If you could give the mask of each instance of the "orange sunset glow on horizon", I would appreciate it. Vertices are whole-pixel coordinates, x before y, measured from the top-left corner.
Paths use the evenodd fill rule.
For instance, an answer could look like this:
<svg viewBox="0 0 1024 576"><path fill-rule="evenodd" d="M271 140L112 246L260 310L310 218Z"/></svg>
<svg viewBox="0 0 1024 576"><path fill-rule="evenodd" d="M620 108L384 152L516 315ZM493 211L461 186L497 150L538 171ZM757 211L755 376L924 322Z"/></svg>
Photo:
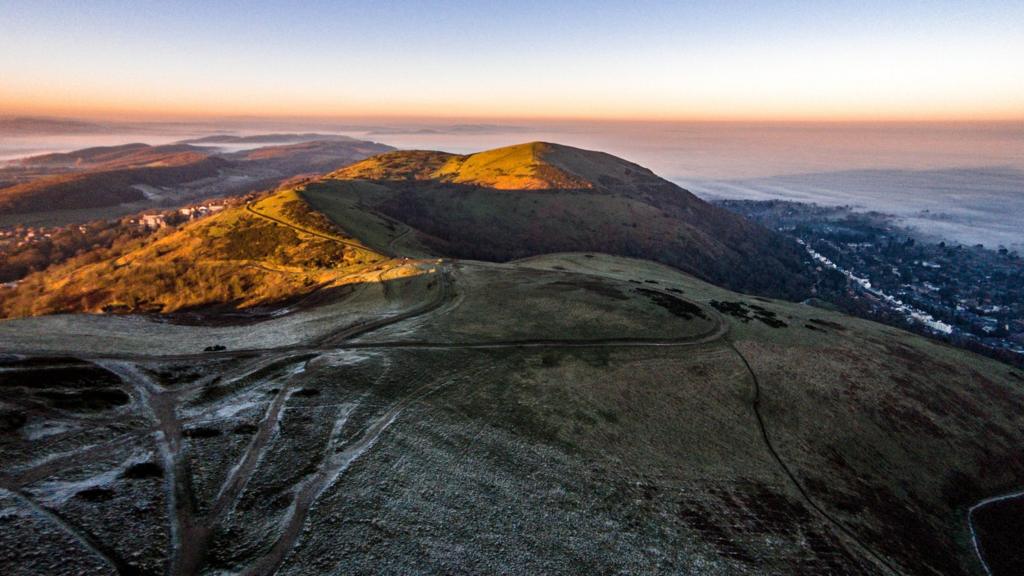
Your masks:
<svg viewBox="0 0 1024 576"><path fill-rule="evenodd" d="M5 35L0 40L0 115L48 115L165 118L223 116L601 119L632 120L916 120L1015 120L1024 118L1024 37L1005 12L1023 12L1009 6L959 7L947 4L921 14L882 5L854 10L841 6L791 9L685 8L660 3L632 13L600 2L566 21L570 7L505 9L481 31L482 9L438 9L433 25L421 24L415 7L382 8L377 15L329 5L228 15L219 7L204 7L211 20L197 23L151 7L135 9L107 2L87 7L69 8L61 19L25 4L5 12Z"/></svg>

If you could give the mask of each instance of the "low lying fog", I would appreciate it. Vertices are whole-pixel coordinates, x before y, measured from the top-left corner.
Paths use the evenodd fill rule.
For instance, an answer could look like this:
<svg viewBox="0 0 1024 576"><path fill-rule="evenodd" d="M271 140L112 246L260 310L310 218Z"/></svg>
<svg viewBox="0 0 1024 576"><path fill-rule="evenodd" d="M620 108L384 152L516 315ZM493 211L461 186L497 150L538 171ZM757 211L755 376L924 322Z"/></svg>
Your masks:
<svg viewBox="0 0 1024 576"><path fill-rule="evenodd" d="M544 140L606 151L641 164L706 198L784 199L855 207L895 214L907 224L952 241L1012 246L1024 244L1024 233L1018 223L1024 220L1024 123L951 124L693 123L531 122L437 123L278 121L255 124L235 121L220 123L135 124L107 132L34 135L0 135L0 160L32 154L130 142L165 143L217 133L246 134L273 132L307 132L342 133L404 148L435 149L464 153L532 140Z"/></svg>

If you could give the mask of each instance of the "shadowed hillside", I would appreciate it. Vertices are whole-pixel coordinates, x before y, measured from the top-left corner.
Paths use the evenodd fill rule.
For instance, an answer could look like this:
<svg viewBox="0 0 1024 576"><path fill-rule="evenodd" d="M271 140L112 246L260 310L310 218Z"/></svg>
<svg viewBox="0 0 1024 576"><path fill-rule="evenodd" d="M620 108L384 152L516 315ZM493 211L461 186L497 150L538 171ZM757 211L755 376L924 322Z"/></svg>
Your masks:
<svg viewBox="0 0 1024 576"><path fill-rule="evenodd" d="M332 206L346 203L363 207L412 228L420 245L437 254L466 258L502 261L551 252L588 250L656 260L737 290L793 298L805 297L809 285L801 275L803 252L790 240L709 204L642 167L607 154L555 144L535 142L464 156L428 151L394 152L376 156L345 168L305 187L302 193L315 207L343 224L346 214L332 214Z"/></svg>
<svg viewBox="0 0 1024 576"><path fill-rule="evenodd" d="M145 200L146 196L141 186L166 187L217 176L220 170L229 164L224 160L193 153L185 153L174 157L172 164L131 168L101 169L85 172L42 177L23 183L0 189L0 212L13 214L59 210L95 208Z"/></svg>

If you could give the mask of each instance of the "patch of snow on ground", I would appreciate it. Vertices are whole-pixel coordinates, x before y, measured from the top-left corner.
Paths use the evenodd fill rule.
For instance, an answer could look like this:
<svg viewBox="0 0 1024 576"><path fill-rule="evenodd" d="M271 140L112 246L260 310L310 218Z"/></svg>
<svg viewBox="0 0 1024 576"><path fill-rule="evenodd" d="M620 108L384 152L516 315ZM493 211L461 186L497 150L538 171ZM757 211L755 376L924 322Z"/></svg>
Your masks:
<svg viewBox="0 0 1024 576"><path fill-rule="evenodd" d="M34 422L24 427L21 432L27 440L34 441L42 439L51 436L79 429L81 427L69 422L51 421L45 421L41 422Z"/></svg>
<svg viewBox="0 0 1024 576"><path fill-rule="evenodd" d="M152 457L153 453L149 451L136 451L118 467L77 481L48 481L31 490L37 496L39 503L55 507L62 504L82 491L93 488L104 488L113 484L118 480L127 468L135 464L149 461Z"/></svg>
<svg viewBox="0 0 1024 576"><path fill-rule="evenodd" d="M327 366L334 367L353 366L364 362L373 358L379 354L377 352L366 350L340 350L338 351L329 353L319 357Z"/></svg>

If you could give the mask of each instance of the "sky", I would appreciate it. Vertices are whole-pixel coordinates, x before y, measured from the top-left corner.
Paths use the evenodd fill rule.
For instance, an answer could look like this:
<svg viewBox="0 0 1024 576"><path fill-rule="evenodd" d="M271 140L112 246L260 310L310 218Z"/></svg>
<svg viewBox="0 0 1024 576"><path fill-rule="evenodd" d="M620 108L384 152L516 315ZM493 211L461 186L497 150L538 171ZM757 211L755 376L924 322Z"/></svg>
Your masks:
<svg viewBox="0 0 1024 576"><path fill-rule="evenodd" d="M381 1L230 2L226 1L0 0L0 115L159 117L239 116L361 118L551 118L665 120L1015 120L1024 118L1024 5L1020 0L807 2L669 1Z"/></svg>

